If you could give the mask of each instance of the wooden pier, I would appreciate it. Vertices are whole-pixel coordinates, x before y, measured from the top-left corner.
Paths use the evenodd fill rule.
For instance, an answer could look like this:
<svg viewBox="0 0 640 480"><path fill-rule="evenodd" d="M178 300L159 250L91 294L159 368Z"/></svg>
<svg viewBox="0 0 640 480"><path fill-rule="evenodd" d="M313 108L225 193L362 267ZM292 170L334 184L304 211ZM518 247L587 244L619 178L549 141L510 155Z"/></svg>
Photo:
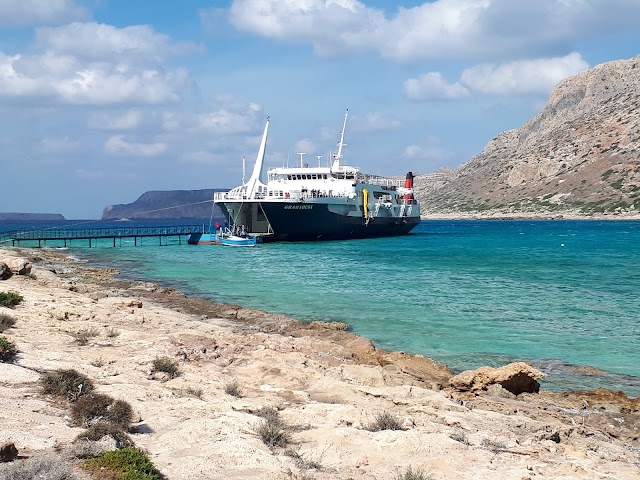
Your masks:
<svg viewBox="0 0 640 480"><path fill-rule="evenodd" d="M175 226L117 227L76 229L72 228L59 228L38 230L12 231L0 233L0 244L10 243L14 246L19 245L24 242L31 244L37 242L38 247L46 246L46 241L53 242L57 246L63 245L64 247L71 246L71 242L74 241L74 246L78 246L78 241L87 239L89 248L96 247L99 239L108 239L112 241L113 247L117 247L117 239L122 246L122 239L134 239L134 247L142 243L142 239L148 237L158 237L159 245L168 244L171 237L176 237L181 245L183 236L188 236L194 233L202 233L203 225L185 225Z"/></svg>

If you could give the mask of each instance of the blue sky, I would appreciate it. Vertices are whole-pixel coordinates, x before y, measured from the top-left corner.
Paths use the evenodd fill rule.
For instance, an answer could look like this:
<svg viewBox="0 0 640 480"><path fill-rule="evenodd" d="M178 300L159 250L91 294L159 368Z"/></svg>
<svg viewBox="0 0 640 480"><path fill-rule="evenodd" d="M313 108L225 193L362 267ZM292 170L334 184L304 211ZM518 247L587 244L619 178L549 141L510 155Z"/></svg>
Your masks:
<svg viewBox="0 0 640 480"><path fill-rule="evenodd" d="M0 0L0 211L63 213L68 218L99 218L105 205L131 202L147 190L192 189L236 186L241 180L243 155L251 167L267 115L271 117L267 164L276 167L297 159L297 152L306 152L309 159L335 151L345 110L349 109L344 162L375 174L402 175L409 170L425 174L443 166L456 167L478 153L500 132L516 128L541 111L555 83L564 78L606 61L632 58L640 53L640 1L636 0L249 0L126 1L122 0Z"/></svg>

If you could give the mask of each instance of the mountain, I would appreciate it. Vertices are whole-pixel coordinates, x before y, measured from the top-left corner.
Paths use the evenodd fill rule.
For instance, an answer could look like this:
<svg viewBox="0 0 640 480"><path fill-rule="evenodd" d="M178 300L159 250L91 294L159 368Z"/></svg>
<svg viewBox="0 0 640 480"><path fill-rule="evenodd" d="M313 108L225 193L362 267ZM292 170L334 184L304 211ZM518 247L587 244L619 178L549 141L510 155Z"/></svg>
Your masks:
<svg viewBox="0 0 640 480"><path fill-rule="evenodd" d="M566 214L581 216L604 215L628 216L640 213L640 56L632 59L606 63L561 81L554 89L543 111L520 128L502 133L488 143L484 151L459 167L455 172L442 171L416 177L416 196L422 202L424 214L508 216L556 216Z"/></svg>
<svg viewBox="0 0 640 480"><path fill-rule="evenodd" d="M0 212L0 221L64 221L65 217L61 214L41 213L6 213Z"/></svg>
<svg viewBox="0 0 640 480"><path fill-rule="evenodd" d="M140 196L135 202L128 204L111 205L104 208L102 220L126 218L128 219L137 218L212 218L220 218L224 217L219 207L213 205L214 192L227 190L223 189L203 189L196 190L149 191Z"/></svg>

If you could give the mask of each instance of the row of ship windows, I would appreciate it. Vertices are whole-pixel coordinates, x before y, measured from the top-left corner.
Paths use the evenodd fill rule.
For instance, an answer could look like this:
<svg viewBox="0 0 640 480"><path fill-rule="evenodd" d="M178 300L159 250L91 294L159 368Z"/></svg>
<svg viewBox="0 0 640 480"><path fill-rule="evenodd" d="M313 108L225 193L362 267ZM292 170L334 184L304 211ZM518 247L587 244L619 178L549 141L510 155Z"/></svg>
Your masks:
<svg viewBox="0 0 640 480"><path fill-rule="evenodd" d="M330 177L340 179L353 179L355 178L353 174L345 174L336 174L332 175L324 174L290 174L286 175L286 180L326 180ZM274 179L278 179L277 177Z"/></svg>

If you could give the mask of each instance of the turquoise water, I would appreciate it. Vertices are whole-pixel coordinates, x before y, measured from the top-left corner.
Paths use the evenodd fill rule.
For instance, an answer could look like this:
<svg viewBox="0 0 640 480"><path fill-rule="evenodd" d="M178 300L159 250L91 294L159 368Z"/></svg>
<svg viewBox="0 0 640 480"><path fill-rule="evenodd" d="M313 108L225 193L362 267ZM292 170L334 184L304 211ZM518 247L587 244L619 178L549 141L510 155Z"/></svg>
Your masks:
<svg viewBox="0 0 640 480"><path fill-rule="evenodd" d="M125 275L157 281L212 300L286 314L305 320L335 320L347 322L354 332L371 338L378 347L426 355L445 363L456 371L487 365L498 366L514 360L531 361L550 375L542 387L557 391L601 387L620 389L634 396L640 395L640 221L425 221L406 237L346 241L264 244L252 249L180 245L113 248L75 248L74 252L122 270ZM603 375L587 376L576 373L573 366L589 366L604 370Z"/></svg>

